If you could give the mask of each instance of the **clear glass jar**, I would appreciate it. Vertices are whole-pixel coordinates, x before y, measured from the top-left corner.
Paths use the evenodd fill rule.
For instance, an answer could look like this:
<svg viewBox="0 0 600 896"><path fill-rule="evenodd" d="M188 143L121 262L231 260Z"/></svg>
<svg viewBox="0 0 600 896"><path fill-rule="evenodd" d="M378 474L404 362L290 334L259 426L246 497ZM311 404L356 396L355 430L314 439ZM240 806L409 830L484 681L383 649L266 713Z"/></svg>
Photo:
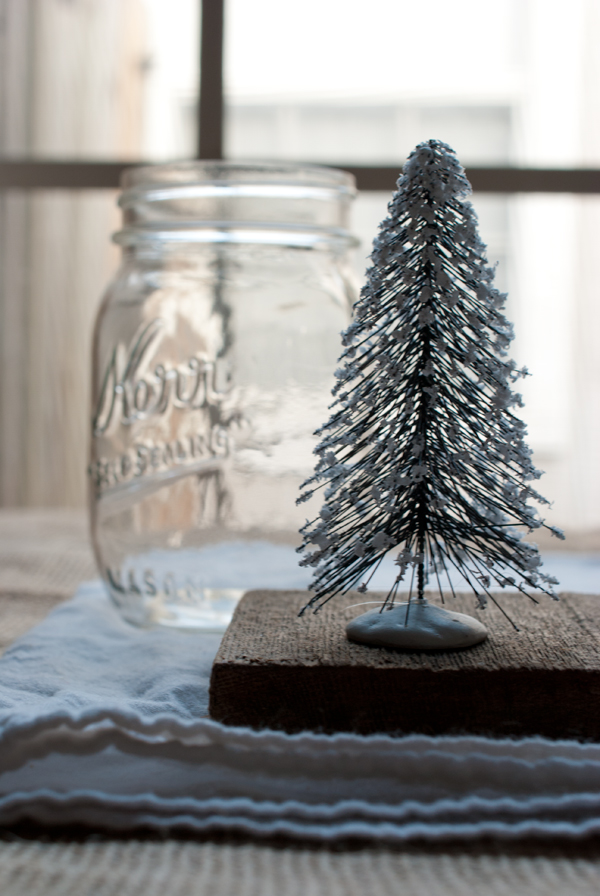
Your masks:
<svg viewBox="0 0 600 896"><path fill-rule="evenodd" d="M295 505L299 485L313 470L314 431L326 418L342 329L347 326L356 289L349 251L356 245L348 230L350 204L355 194L353 177L345 172L312 166L194 162L134 169L125 173L121 200L125 225L115 238L123 248L123 262L101 305L94 336L91 458L89 468L93 543L101 575L124 618L135 624L223 630L242 591L252 587L304 587L308 577L297 564L298 529L315 508Z"/></svg>

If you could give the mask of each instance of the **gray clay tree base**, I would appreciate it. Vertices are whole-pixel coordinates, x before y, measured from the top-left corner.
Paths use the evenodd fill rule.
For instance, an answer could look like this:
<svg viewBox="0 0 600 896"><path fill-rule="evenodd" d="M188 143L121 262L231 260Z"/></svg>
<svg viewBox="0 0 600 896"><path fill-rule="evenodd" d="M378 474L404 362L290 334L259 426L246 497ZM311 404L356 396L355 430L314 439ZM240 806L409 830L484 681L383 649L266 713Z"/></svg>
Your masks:
<svg viewBox="0 0 600 896"><path fill-rule="evenodd" d="M430 604L425 599L397 604L387 610L372 610L357 617L349 622L346 627L346 633L349 640L371 646L417 650L430 650L459 649L473 646L485 640L487 636L487 630L480 621L470 616Z"/></svg>

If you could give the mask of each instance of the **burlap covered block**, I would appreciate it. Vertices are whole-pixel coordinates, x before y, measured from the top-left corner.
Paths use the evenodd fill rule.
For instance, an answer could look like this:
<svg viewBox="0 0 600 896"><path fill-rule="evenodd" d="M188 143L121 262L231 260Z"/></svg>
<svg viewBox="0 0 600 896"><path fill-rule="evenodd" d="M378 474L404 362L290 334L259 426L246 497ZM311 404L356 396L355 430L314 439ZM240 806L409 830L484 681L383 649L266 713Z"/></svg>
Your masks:
<svg viewBox="0 0 600 896"><path fill-rule="evenodd" d="M448 607L479 616L491 632L486 642L467 650L438 652L408 652L368 647L348 642L345 636L345 622L370 607L352 607L365 601L365 596L353 593L335 598L317 614L297 615L307 599L307 592L279 591L251 591L240 602L216 658L211 679L210 710L212 717L226 724L278 728L291 732L303 730L445 734L461 732L499 736L541 735L552 738L573 737L600 739L600 597L563 594L559 603L546 598L537 606L523 596L502 595L499 600L521 629L516 632L495 606L477 612L473 595L446 596Z"/></svg>

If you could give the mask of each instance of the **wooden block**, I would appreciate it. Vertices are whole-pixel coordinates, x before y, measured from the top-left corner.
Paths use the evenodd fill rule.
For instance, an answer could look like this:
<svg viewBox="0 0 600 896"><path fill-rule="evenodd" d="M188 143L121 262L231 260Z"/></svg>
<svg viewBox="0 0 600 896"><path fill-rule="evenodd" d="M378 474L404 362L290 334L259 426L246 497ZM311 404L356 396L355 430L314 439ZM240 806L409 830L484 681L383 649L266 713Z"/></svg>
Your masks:
<svg viewBox="0 0 600 896"><path fill-rule="evenodd" d="M501 595L502 604L522 630L517 633L494 606L477 612L473 595L448 596L446 606L482 618L491 633L485 642L467 650L411 653L350 643L345 636L345 622L370 607L348 609L354 604L364 603L366 596L352 593L334 598L317 614L296 615L307 599L307 592L277 591L252 591L242 597L213 665L210 693L211 717L228 725L278 728L292 733L303 730L442 734L471 733L498 737L540 735L552 738L586 738L600 741L600 597L563 594L559 603L546 598L537 607L524 596Z"/></svg>

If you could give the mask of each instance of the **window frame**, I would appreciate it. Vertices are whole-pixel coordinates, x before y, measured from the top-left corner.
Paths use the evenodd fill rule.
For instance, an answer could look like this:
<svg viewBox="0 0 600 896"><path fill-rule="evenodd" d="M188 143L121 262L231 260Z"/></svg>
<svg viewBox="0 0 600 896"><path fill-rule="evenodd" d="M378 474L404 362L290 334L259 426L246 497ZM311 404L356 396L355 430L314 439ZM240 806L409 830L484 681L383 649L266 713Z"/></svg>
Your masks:
<svg viewBox="0 0 600 896"><path fill-rule="evenodd" d="M225 0L199 0L201 7L200 73L196 159L224 159L223 144L224 97L223 92L224 26ZM151 163L144 160L121 160L99 161L11 159L0 159L0 189L119 189L122 172L127 168ZM600 168L538 168L473 166L466 171L474 191L505 194L528 193L552 193L593 194L600 193ZM348 165L341 160L336 164L327 163L327 167L341 168L354 175L358 189L364 191L393 191L398 175L399 167Z"/></svg>

